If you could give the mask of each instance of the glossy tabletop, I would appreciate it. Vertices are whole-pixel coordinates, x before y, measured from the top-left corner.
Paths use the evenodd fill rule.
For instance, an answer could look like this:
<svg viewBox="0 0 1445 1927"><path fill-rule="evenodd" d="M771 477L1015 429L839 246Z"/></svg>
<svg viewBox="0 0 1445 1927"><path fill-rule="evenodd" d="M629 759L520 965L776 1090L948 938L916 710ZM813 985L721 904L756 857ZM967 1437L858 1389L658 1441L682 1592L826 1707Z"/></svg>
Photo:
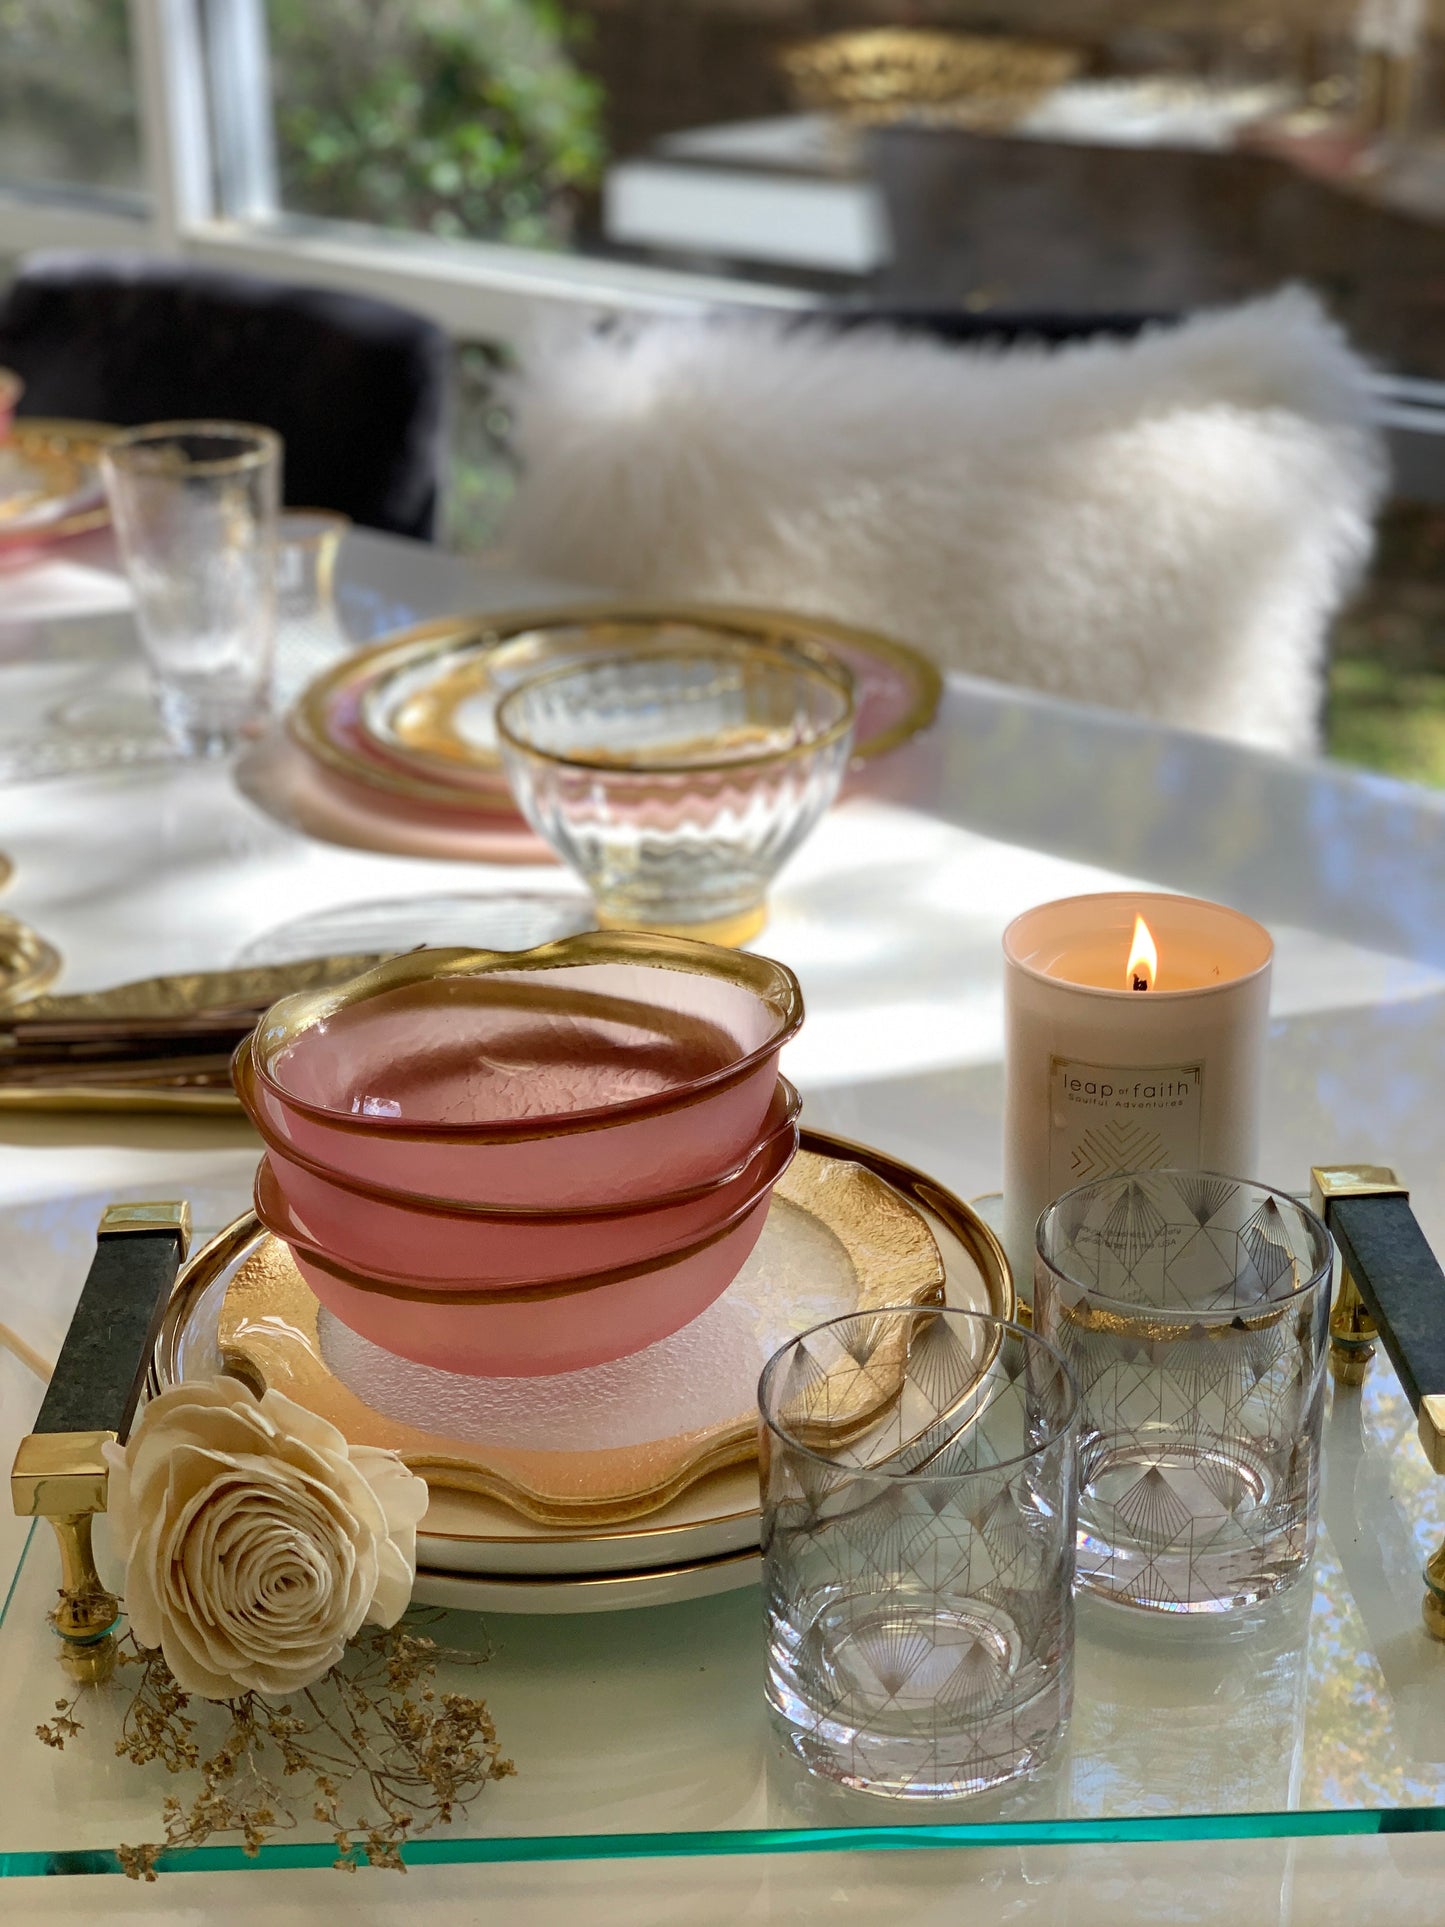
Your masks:
<svg viewBox="0 0 1445 1927"><path fill-rule="evenodd" d="M1279 942L1262 1177L1301 1190L1312 1162L1395 1162L1436 1245L1445 1247L1445 1112L1445 811L1434 795L1328 766L1288 762L954 677L937 727L839 808L784 874L760 947L800 972L810 1015L785 1067L804 1092L810 1122L906 1156L968 1196L998 1186L1002 927L1017 910L1048 897L1130 881L1217 896L1262 917ZM1221 1845L1230 1873L1211 1898L1200 1846L1019 1846L920 1852L600 1869L434 1869L409 1877L406 1914L428 1893L436 1919L470 1919L484 1884L513 1919L553 1920L554 1906L615 1919L888 1918L905 1892L918 1919L949 1918L965 1893L979 1919L1373 1920L1427 1918L1411 1910L1445 1873L1445 1846L1417 1841ZM405 894L547 887L556 873L457 867L345 851L295 836L240 798L224 770L146 769L6 787L0 794L0 843L17 867L3 907L37 926L66 957L65 987L84 988L160 970L221 965L267 926L328 903ZM88 1232L107 1198L190 1191L200 1220L217 1223L243 1204L256 1152L239 1125L34 1117L0 1119L0 1205L9 1261L0 1274L0 1318L53 1355L83 1273ZM123 589L98 540L0 578L0 736L32 729L101 676L133 674L135 647ZM358 638L448 610L562 600L567 590L375 536L353 534L341 563L341 612ZM322 1875L277 1873L261 1881L194 1875L141 1903L109 1878L14 1883L21 1918L161 1917L205 1902L208 1917L308 1918L337 1901ZM1388 1647L1362 1694L1388 1697L1402 1679L1431 1716L1439 1694L1405 1623L1386 1630L1409 1650ZM0 1452L27 1427L39 1389L10 1354L0 1353ZM347 1894L383 1919L403 1904L370 1880ZM1336 1560L1353 1556L1353 1513L1327 1520ZM0 1519L0 1560L8 1578L20 1535ZM1293 1755L1271 1770L1308 1772L1303 1729ZM716 1605L718 1641L744 1638ZM647 1647L646 1614L628 1636ZM1247 1732L1253 1692L1236 1709Z"/></svg>

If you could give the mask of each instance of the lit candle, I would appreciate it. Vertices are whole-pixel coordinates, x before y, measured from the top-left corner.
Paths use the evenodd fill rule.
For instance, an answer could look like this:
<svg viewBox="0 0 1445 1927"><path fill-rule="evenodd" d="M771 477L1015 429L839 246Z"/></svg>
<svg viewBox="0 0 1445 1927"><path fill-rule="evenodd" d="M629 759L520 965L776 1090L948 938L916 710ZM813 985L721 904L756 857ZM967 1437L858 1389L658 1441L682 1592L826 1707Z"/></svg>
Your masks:
<svg viewBox="0 0 1445 1927"><path fill-rule="evenodd" d="M1124 892L1072 898L1043 905L1016 918L1005 932L1006 1069L1004 1168L1005 1244L1022 1295L1031 1293L1034 1225L1041 1210L1071 1187L1115 1171L1166 1166L1215 1170L1243 1178L1256 1178L1272 940L1257 922L1229 908L1186 897Z"/></svg>

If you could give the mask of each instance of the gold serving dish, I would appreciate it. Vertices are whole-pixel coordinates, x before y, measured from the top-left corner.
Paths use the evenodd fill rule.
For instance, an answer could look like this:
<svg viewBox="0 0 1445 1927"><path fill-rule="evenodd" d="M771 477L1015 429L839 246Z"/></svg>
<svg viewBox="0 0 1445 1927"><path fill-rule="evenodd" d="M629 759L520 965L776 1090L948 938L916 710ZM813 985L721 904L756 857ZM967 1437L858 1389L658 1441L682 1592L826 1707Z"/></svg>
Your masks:
<svg viewBox="0 0 1445 1927"><path fill-rule="evenodd" d="M1037 41L902 27L884 27L831 34L785 49L780 61L800 106L811 111L845 114L858 120L883 122L912 117L943 118L964 124L1007 126L1079 72L1084 57L1078 49Z"/></svg>

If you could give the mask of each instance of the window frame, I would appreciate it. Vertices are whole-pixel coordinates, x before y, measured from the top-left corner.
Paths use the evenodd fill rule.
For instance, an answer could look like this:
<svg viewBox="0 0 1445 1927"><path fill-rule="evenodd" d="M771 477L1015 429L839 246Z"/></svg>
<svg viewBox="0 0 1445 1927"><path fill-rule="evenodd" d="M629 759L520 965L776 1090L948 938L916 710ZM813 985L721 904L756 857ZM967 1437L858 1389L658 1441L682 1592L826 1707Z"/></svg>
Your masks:
<svg viewBox="0 0 1445 1927"><path fill-rule="evenodd" d="M540 308L561 306L687 313L725 305L792 312L815 304L806 292L781 285L473 240L453 241L347 223L291 217L277 207L267 78L265 0L128 0L142 157L149 202L100 189L0 186L0 253L19 254L42 248L137 249L310 284L389 297L427 315L458 338L506 341L517 335Z"/></svg>
<svg viewBox="0 0 1445 1927"><path fill-rule="evenodd" d="M457 340L512 341L547 307L692 314L721 306L788 313L815 308L817 297L783 284L471 240L460 241L285 214L278 208L267 65L266 0L128 0L145 196L98 188L0 185L0 253L17 255L44 248L136 249L319 286L389 297L429 316ZM1445 384L1382 373L1375 378L1377 419L1389 436L1396 468L1432 499L1445 501ZM217 116L221 72L228 76L226 106Z"/></svg>

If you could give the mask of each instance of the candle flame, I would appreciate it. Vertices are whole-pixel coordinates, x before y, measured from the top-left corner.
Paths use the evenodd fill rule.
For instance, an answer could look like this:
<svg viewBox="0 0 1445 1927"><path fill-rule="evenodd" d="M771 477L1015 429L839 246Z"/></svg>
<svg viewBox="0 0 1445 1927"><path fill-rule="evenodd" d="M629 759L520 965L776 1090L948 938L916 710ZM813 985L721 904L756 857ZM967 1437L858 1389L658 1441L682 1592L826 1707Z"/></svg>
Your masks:
<svg viewBox="0 0 1445 1927"><path fill-rule="evenodd" d="M1158 953L1152 934L1142 916L1136 916L1132 945L1126 969L1126 985L1134 991L1149 991L1156 987L1158 971Z"/></svg>

